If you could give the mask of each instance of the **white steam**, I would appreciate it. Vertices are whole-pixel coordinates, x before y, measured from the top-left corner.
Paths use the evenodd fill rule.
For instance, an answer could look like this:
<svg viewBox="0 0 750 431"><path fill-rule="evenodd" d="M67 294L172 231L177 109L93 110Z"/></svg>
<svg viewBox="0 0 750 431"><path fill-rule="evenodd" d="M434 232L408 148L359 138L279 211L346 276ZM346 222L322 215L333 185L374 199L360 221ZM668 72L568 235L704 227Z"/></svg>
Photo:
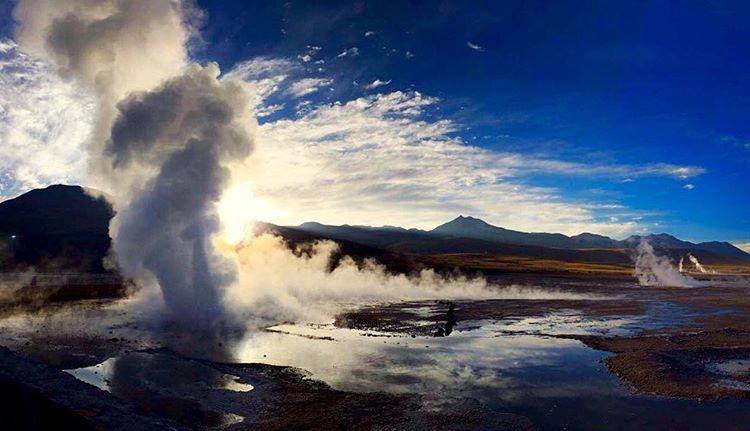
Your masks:
<svg viewBox="0 0 750 431"><path fill-rule="evenodd" d="M668 257L656 255L652 246L647 240L642 238L637 248L637 255L635 264L634 275L642 286L695 287L701 286L700 282L682 274L674 266L672 262Z"/></svg>
<svg viewBox="0 0 750 431"><path fill-rule="evenodd" d="M713 270L707 270L699 261L695 256L690 253L688 255L688 259L693 263L697 271L698 271L703 274L714 274L717 272Z"/></svg>
<svg viewBox="0 0 750 431"><path fill-rule="evenodd" d="M247 240L236 246L225 245L225 254L236 256L239 266L239 281L229 290L226 302L231 305L234 312L246 319L252 317L276 321L325 321L332 318L344 306L371 302L440 299L559 299L563 300L604 299L596 296L530 287L514 286L502 287L489 285L483 277L469 278L460 275L445 278L429 268L414 276L389 273L385 267L371 260L359 265L350 258L344 257L334 269L329 272L329 263L339 246L333 241L317 241L310 246L292 252L280 238L267 233Z"/></svg>
<svg viewBox="0 0 750 431"><path fill-rule="evenodd" d="M195 12L178 0L20 0L13 12L18 25L15 37L20 47L25 51L54 64L64 77L71 78L94 95L97 105L92 134L88 147L89 169L87 185L102 190L109 190L120 183L111 179L104 152L112 123L118 114L116 104L132 92L152 89L166 79L178 75L188 62L186 45L193 31L188 23L194 20Z"/></svg>
<svg viewBox="0 0 750 431"><path fill-rule="evenodd" d="M231 180L231 168L248 157L252 148L251 119L247 117L251 100L243 83L218 79L220 72L215 63L204 67L195 64L187 65L187 43L192 30L189 25L193 12L184 2L176 0L21 0L14 12L19 24L18 39L22 48L55 64L63 76L72 78L95 95L97 102L94 131L89 147L90 181L111 195L117 214L110 227L115 255L123 273L144 285L160 287L169 318L185 325L207 327L226 318L222 303L222 291L237 278L233 263L215 252L210 239L221 229L215 206Z"/></svg>
<svg viewBox="0 0 750 431"><path fill-rule="evenodd" d="M132 184L129 193L120 193L117 217L113 221L113 248L123 272L143 282L157 281L172 319L183 323L206 322L226 317L221 302L223 289L235 281L234 263L216 253L211 243L211 237L220 232L220 222L216 208L224 190L230 184L231 176L229 166L248 157L252 148L251 133L247 126L248 98L240 83L218 80L218 66L210 65L206 67L193 66L183 75L169 80L152 91L132 95L118 105L119 113L105 151L112 161L111 176Z"/></svg>

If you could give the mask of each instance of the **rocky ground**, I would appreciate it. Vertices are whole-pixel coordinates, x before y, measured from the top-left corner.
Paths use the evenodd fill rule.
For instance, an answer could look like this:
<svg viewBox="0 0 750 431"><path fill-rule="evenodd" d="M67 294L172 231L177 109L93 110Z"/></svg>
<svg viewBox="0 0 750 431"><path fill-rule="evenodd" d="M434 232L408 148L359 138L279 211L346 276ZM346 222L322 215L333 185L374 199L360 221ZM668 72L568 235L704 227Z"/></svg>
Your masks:
<svg viewBox="0 0 750 431"><path fill-rule="evenodd" d="M44 429L51 423L77 429L474 429L533 429L533 423L521 415L491 411L471 399L453 401L448 409L427 408L418 394L356 393L338 390L308 377L306 371L277 365L234 363L219 356L206 359L184 354L186 339L180 334L161 333L158 337L106 301L92 300L24 311L17 308L5 313L0 328L0 340L9 348L0 348L0 392L3 418L15 429ZM547 289L551 296L471 301L427 301L373 305L351 309L336 316L335 327L354 329L380 336L394 334L418 337L450 337L456 331L472 331L485 322L541 317L556 313L574 313L583 320L628 318L634 322L625 332L566 332L552 324L528 331L533 335L577 339L590 347L613 353L605 359L608 369L637 392L695 400L750 398L750 288L742 279L726 280L709 287L691 289L634 287L633 282L555 279L548 278L524 281ZM95 366L112 357L119 358L99 388L82 382L62 370Z"/></svg>

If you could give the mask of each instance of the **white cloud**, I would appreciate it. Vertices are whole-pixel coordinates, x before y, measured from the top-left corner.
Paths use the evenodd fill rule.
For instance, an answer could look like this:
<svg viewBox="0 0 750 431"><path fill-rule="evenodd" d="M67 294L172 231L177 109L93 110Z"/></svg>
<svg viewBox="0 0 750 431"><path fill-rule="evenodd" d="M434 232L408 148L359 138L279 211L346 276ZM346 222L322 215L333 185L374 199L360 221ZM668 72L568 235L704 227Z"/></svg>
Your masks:
<svg viewBox="0 0 750 431"><path fill-rule="evenodd" d="M373 82L365 86L364 88L369 90L373 89L390 84L392 80L382 81L379 79L375 79Z"/></svg>
<svg viewBox="0 0 750 431"><path fill-rule="evenodd" d="M223 75L225 79L238 79L246 81L249 85L251 90L255 95L255 105L253 108L254 114L259 117L264 117L283 108L283 104L276 104L266 105L265 103L268 97L280 90L282 84L286 82L290 75L298 73L299 69L295 64L288 60L284 59L261 57L257 57L237 64L227 73Z"/></svg>
<svg viewBox="0 0 750 431"><path fill-rule="evenodd" d="M478 52L484 51L484 49L483 47L473 43L469 41L466 42L466 43L469 48L476 51L480 51Z"/></svg>
<svg viewBox="0 0 750 431"><path fill-rule="evenodd" d="M567 176L599 177L622 181L648 176L684 179L704 173L703 168L662 163L638 165L579 163L517 153L491 151L469 145L454 134L460 127L447 119L427 120L423 114L437 105L440 100L414 92L406 93L397 91L338 103L315 106L307 100L296 104L297 118L263 123L259 129L258 147L252 169L244 175L254 184L252 194L274 213L273 223L292 224L313 220L330 223L390 224L430 228L458 214L471 214L500 225L523 230L572 232L591 231L617 236L643 231L653 214L628 209L616 202L571 200L555 189L527 185L524 178L540 173ZM290 87L306 88L305 79L300 76L296 81L287 79L280 93L290 95Z"/></svg>
<svg viewBox="0 0 750 431"><path fill-rule="evenodd" d="M93 99L72 84L61 79L53 68L39 60L20 52L12 40L0 40L0 142L2 146L0 157L0 199L5 199L26 191L31 188L40 187L55 183L82 183L86 167L86 155L85 146L91 132L90 120L94 111Z"/></svg>
<svg viewBox="0 0 750 431"><path fill-rule="evenodd" d="M318 53L322 48L319 46L312 46L308 45L306 48L306 52L297 56L297 58L303 62L303 63L307 63L311 61ZM316 63L318 63L317 60Z"/></svg>
<svg viewBox="0 0 750 431"><path fill-rule="evenodd" d="M366 31L364 34L365 37L370 37L374 35L375 33L376 32L369 30L371 31Z"/></svg>
<svg viewBox="0 0 750 431"><path fill-rule="evenodd" d="M350 57L358 56L359 54L359 50L357 47L354 47L346 49L336 56L340 58L349 56Z"/></svg>
<svg viewBox="0 0 750 431"><path fill-rule="evenodd" d="M287 91L291 95L298 98L317 92L321 88L329 86L333 83L334 80L322 78L304 78L291 84L291 85Z"/></svg>
<svg viewBox="0 0 750 431"><path fill-rule="evenodd" d="M255 115L260 118L266 117L280 111L284 109L285 104L272 104L268 105L262 104L258 105L255 111Z"/></svg>
<svg viewBox="0 0 750 431"><path fill-rule="evenodd" d="M696 185L689 183L686 184L682 187L687 190L692 190L696 187L694 186Z"/></svg>
<svg viewBox="0 0 750 431"><path fill-rule="evenodd" d="M467 145L453 134L458 127L449 120L428 121L422 118L423 111L438 103L438 99L416 93L393 92L355 99L345 103L317 106L295 119L285 119L262 125L259 130L259 143L252 175L253 193L275 209L277 223L294 224L313 219L327 223L390 224L428 228L461 214L475 215L497 224L524 230L575 233L591 231L620 236L642 230L642 215L614 203L593 203L567 200L555 189L530 186L520 180L529 171L542 171L565 175L617 175L623 173L642 175L671 175L672 168L613 166L595 166L527 157L512 153L499 153Z"/></svg>

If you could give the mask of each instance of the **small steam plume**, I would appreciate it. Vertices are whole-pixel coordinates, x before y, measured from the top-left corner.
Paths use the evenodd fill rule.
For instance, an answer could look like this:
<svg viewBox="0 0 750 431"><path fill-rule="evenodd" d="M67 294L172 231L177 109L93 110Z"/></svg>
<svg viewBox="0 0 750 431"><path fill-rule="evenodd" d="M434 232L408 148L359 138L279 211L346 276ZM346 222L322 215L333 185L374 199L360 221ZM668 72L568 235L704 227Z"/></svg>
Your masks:
<svg viewBox="0 0 750 431"><path fill-rule="evenodd" d="M684 272L684 259L681 255L678 266L678 270L680 273Z"/></svg>
<svg viewBox="0 0 750 431"><path fill-rule="evenodd" d="M690 253L688 253L688 258L690 261L700 273L705 274L714 274L717 273L713 270L707 270L699 261L695 256Z"/></svg>
<svg viewBox="0 0 750 431"><path fill-rule="evenodd" d="M637 249L637 254L635 264L634 274L641 286L695 287L701 286L700 282L682 274L673 266L672 262L668 257L656 255L652 246L646 239L641 239Z"/></svg>

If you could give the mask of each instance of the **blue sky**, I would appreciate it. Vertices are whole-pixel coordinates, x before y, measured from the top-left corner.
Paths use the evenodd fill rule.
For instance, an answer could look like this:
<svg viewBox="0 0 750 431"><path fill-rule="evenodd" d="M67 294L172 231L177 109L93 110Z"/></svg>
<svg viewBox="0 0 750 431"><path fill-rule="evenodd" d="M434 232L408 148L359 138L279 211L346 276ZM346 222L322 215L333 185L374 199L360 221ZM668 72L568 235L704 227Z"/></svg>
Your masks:
<svg viewBox="0 0 750 431"><path fill-rule="evenodd" d="M332 114L316 108L399 91L435 99L421 107L417 117L405 114L418 128L450 122L438 138L525 160L512 165L512 173L499 175L515 187L537 197L551 196L572 214L557 221L542 217L537 224L518 221L535 207L536 198L518 205L520 216L495 213L489 200L480 205L441 195L434 206L418 195L426 203L408 207L408 212L432 211L436 216L406 217L404 206L382 213L373 202L360 202L364 212L350 215L351 223L412 225L424 227L449 214L466 211L495 223L526 230L550 230L572 220L568 234L580 230L598 230L617 236L646 231L666 231L687 239L750 242L750 124L747 120L750 113L750 4L743 2L494 2L304 2L197 1L203 14L199 35L190 45L190 58L201 63L215 60L226 74L253 59L284 60L285 89L269 91L262 104L267 108L259 119L262 136L299 136L289 129L291 122L308 128L312 118L333 118ZM324 207L298 217L281 216L281 220L347 222L325 212ZM3 37L13 38L9 6L0 7ZM390 194L380 194L385 186L374 179L360 189L378 194L378 202L388 201ZM466 195L486 193L485 189L466 187ZM587 208L585 217L572 215L576 207ZM398 189L400 194L418 193L418 188ZM466 180L473 185L485 181L484 177ZM412 165L419 170L422 157L416 157ZM384 117L403 115L389 111Z"/></svg>
<svg viewBox="0 0 750 431"><path fill-rule="evenodd" d="M563 183L558 177L529 176L528 183L557 186L574 196L609 195L632 208L662 213L663 228L685 237L735 239L750 237L750 105L750 5L745 2L565 2L478 2L469 6L464 2L323 2L290 2L256 9L243 2L200 2L207 11L204 54L227 67L242 59L258 55L297 56L309 45L322 46L321 58L331 58L351 47L357 47L360 55L353 61L336 63L327 73L343 77L331 98L345 98L363 92L351 82L368 83L376 79L391 80L390 88L413 88L446 101L442 112L466 127L460 132L470 143L488 148L544 154L571 161L603 160L624 163L665 162L701 166L708 172L688 181L696 187L687 191L682 183L663 178L626 182L576 177ZM468 42L482 49L470 49Z"/></svg>

